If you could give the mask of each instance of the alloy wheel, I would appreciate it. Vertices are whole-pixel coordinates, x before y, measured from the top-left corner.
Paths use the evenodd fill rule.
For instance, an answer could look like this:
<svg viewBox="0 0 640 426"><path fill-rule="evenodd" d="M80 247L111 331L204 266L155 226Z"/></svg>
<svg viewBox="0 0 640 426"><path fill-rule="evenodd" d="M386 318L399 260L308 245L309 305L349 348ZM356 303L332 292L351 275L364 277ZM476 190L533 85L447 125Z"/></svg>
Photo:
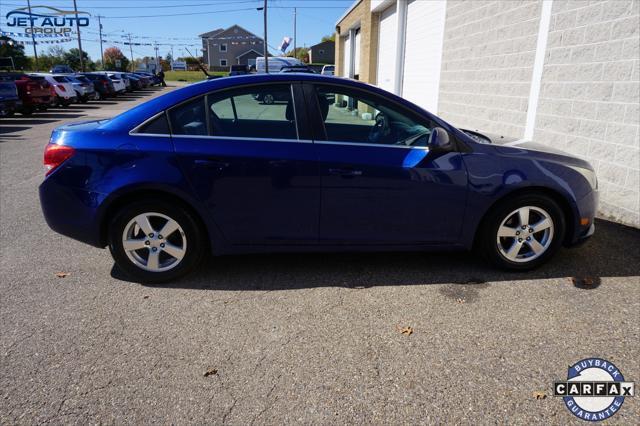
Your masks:
<svg viewBox="0 0 640 426"><path fill-rule="evenodd" d="M186 255L187 247L187 241L184 231L177 221L163 214L154 212L140 214L131 219L125 227L122 237L122 244L128 259L141 269L152 272L161 272L170 270L176 267Z"/></svg>
<svg viewBox="0 0 640 426"><path fill-rule="evenodd" d="M496 239L498 250L503 257L512 262L523 263L529 262L540 257L548 250L552 243L554 235L554 225L552 217L549 213L540 207L530 206L523 206L513 211L507 215L498 228Z"/></svg>

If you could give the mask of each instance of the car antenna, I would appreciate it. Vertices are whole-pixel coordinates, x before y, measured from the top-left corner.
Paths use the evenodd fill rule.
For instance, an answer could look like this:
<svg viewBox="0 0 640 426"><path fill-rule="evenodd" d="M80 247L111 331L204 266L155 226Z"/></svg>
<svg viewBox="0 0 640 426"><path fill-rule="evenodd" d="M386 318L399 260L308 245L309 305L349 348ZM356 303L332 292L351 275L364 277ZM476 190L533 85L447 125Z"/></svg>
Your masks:
<svg viewBox="0 0 640 426"><path fill-rule="evenodd" d="M191 53L188 48L185 47L185 49L190 56L192 58L196 61L199 67L206 76L209 79L213 78L212 77L207 71L198 58L195 58Z"/></svg>

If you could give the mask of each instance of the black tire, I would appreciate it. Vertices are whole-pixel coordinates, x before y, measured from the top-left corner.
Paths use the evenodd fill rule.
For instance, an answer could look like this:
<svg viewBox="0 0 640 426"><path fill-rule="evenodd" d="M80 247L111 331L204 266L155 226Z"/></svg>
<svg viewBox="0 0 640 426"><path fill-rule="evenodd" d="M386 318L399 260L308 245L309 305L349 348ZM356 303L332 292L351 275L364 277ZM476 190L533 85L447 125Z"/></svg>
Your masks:
<svg viewBox="0 0 640 426"><path fill-rule="evenodd" d="M48 105L40 105L37 107L38 111L43 111L43 112L48 110Z"/></svg>
<svg viewBox="0 0 640 426"><path fill-rule="evenodd" d="M25 116L29 116L32 115L35 109L34 107L23 107L20 111L21 114Z"/></svg>
<svg viewBox="0 0 640 426"><path fill-rule="evenodd" d="M483 220L478 231L478 238L476 247L488 262L502 269L517 271L523 271L535 269L550 259L562 244L566 228L565 216L559 205L551 198L543 194L532 193L516 196L501 202L489 211ZM519 226L515 226L515 230L522 234L519 236L498 238L498 230L504 221L511 217L511 220L515 220L516 216L510 216L517 210L526 206L534 207L530 210L532 215L538 215L542 212L548 213L553 225L553 233L547 237L548 245L542 253L536 257L532 247L527 242L526 238L533 238L534 234L538 240L545 235L544 231L534 231L531 235L528 229L523 229ZM516 252L516 257L523 256L519 261L510 260L502 253L499 244L504 244L503 248L512 243L515 247L516 240L522 241L522 249ZM527 255L531 256L532 260L526 260Z"/></svg>
<svg viewBox="0 0 640 426"><path fill-rule="evenodd" d="M273 104L275 100L273 95L269 94L265 94L263 97L263 103L267 105L269 105Z"/></svg>
<svg viewBox="0 0 640 426"><path fill-rule="evenodd" d="M206 251L207 244L204 238L206 233L199 224L198 220L189 212L178 204L162 201L141 200L130 204L120 209L109 226L109 247L112 255L118 267L135 281L145 283L161 283L175 280L193 271L199 266ZM125 229L132 219L141 214L150 212L162 214L176 221L182 229L183 235L178 230L173 233L179 238L184 237L186 241L186 252L181 260L175 266L168 270L159 272L153 272L144 269L129 258L123 246L123 236ZM151 252L145 248L138 251L142 256Z"/></svg>

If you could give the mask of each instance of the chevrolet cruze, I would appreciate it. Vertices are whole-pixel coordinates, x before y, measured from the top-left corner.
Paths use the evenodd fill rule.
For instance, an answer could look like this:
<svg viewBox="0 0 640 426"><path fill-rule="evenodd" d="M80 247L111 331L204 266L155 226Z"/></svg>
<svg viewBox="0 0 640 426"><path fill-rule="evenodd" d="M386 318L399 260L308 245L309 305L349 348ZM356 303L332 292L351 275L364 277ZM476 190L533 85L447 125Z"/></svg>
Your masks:
<svg viewBox="0 0 640 426"><path fill-rule="evenodd" d="M44 153L46 176L40 188L41 206L51 229L96 247L108 246L118 266L135 280L145 282L171 281L195 269L205 256L242 253L401 250L469 250L473 248L495 266L515 270L528 270L548 260L562 246L576 245L593 234L597 199L597 182L593 168L583 160L535 143L514 141L457 128L421 108L379 88L346 79L308 74L259 75L223 78L194 84L148 101L112 119L68 124L54 130ZM267 95L273 102L261 102Z"/></svg>

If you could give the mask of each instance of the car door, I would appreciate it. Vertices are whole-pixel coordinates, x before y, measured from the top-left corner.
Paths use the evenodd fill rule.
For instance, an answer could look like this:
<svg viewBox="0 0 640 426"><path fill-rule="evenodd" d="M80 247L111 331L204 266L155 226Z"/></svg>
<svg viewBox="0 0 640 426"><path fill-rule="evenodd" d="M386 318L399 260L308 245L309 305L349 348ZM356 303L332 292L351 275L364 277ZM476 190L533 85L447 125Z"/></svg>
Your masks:
<svg viewBox="0 0 640 426"><path fill-rule="evenodd" d="M179 162L197 195L208 207L215 222L228 242L232 244L300 244L317 242L320 193L320 181L314 147L306 129L305 111L299 84L280 83L237 87L212 93L177 106L169 110L172 138ZM268 104L263 101L265 97L276 100Z"/></svg>
<svg viewBox="0 0 640 426"><path fill-rule="evenodd" d="M399 104L368 91L337 84L305 85L305 93L310 100L309 110L314 119L316 132L319 136L316 141L321 179L320 242L328 244L338 243L365 244L450 244L458 242L466 200L467 186L466 170L459 152L433 150L428 146L432 132L437 125L433 119L421 116Z"/></svg>

